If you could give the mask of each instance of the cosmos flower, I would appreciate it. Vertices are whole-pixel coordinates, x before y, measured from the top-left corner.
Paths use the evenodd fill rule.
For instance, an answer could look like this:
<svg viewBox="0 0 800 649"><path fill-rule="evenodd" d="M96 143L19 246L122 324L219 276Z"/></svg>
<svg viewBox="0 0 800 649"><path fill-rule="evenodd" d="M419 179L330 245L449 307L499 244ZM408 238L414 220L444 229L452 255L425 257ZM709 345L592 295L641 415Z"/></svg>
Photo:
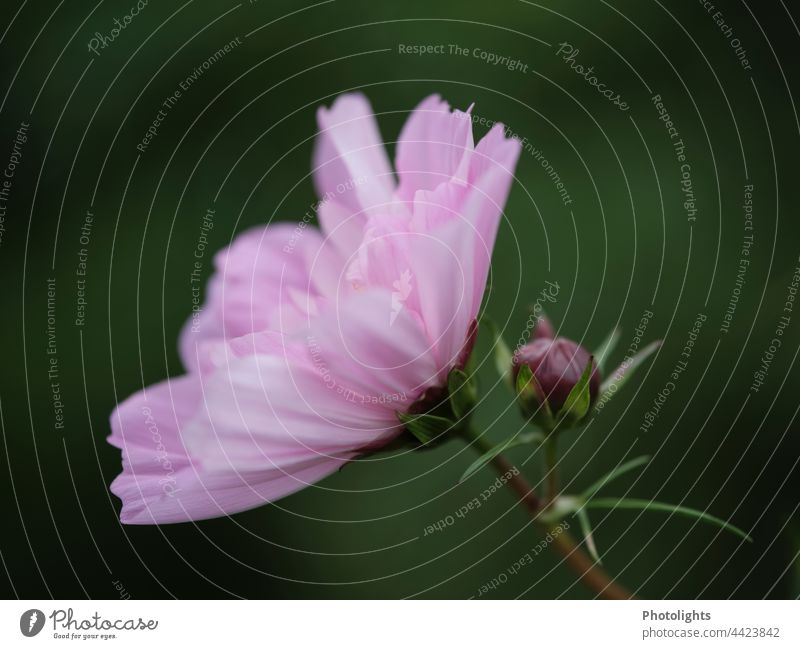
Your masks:
<svg viewBox="0 0 800 649"><path fill-rule="evenodd" d="M120 404L112 415L110 443L123 450L123 470L110 487L123 502L121 521L132 524L172 523L227 515L271 502L322 479L364 452L382 447L404 430L397 417L445 386L451 369L463 366L474 342L475 324L485 288L494 241L521 146L498 123L475 147L470 114L453 110L437 96L428 97L412 112L399 137L393 173L370 104L361 94L341 95L330 108L320 108L313 162L313 180L321 201L316 207L320 230L306 222L272 224L245 232L217 256L202 312L186 324L179 343L187 374L146 388Z"/></svg>

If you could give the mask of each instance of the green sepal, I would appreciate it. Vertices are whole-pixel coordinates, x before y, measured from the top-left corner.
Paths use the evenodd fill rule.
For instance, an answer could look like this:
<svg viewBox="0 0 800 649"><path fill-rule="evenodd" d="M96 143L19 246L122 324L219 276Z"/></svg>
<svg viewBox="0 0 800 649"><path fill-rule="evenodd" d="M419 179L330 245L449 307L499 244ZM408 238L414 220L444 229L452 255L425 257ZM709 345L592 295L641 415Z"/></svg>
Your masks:
<svg viewBox="0 0 800 649"><path fill-rule="evenodd" d="M594 357L590 356L589 360L581 375L580 379L573 387L559 412L556 417L556 419L574 423L583 419L589 411L591 401L590 386L590 382L591 376L594 370Z"/></svg>
<svg viewBox="0 0 800 649"><path fill-rule="evenodd" d="M400 412L395 413L399 420L412 435L423 445L429 445L437 441L446 434L455 430L456 426L455 422L443 417L427 414L421 414L417 415Z"/></svg>
<svg viewBox="0 0 800 649"><path fill-rule="evenodd" d="M516 380L516 392L519 397L525 399L533 398L538 402L542 401L537 393L535 379L532 371L528 365L523 364L519 368Z"/></svg>
<svg viewBox="0 0 800 649"><path fill-rule="evenodd" d="M452 369L448 376L448 389L450 405L454 415L459 420L464 418L470 414L477 401L477 386L475 378L466 374L463 370L457 369Z"/></svg>
<svg viewBox="0 0 800 649"><path fill-rule="evenodd" d="M544 390L527 364L520 365L516 381L516 390L523 413L545 430L552 430L554 425L554 417Z"/></svg>

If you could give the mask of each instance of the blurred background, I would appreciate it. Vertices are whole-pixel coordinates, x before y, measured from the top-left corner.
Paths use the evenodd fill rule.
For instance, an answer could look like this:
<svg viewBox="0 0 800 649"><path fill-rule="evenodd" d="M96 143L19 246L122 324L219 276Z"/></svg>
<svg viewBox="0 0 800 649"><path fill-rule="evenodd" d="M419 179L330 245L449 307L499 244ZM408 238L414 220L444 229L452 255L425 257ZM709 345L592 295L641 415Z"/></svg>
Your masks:
<svg viewBox="0 0 800 649"><path fill-rule="evenodd" d="M6 598L135 598L469 598L535 547L542 537L508 493L496 493L485 505L431 535L424 529L452 515L496 479L488 468L461 485L456 482L475 455L456 440L424 453L372 457L280 502L225 519L158 527L122 527L108 485L120 469L120 452L105 442L114 404L148 384L182 373L176 338L192 307L190 275L206 209L216 210L207 250L221 249L243 229L274 220L299 221L316 201L309 173L317 107L355 88L369 96L390 151L408 112L431 92L490 121L501 121L526 142L498 240L486 310L513 346L525 330L530 307L552 282L560 288L545 308L562 334L595 348L614 325L624 329L613 363L620 362L645 312L652 312L642 342L664 338L663 350L583 430L564 434L562 474L569 489L578 492L625 458L650 453L653 461L603 493L679 503L726 518L752 535L752 545L695 521L654 513L593 511L596 541L606 569L643 598L795 598L800 596L800 516L798 409L800 310L784 310L800 257L796 153L800 135L796 101L797 10L781 2L725 4L721 11L698 2L576 1L232 2L139 3L122 2L11 2L0 7L2 67L0 245L3 280L0 500L3 514L1 589ZM483 598L592 597L553 553L545 552ZM475 418L497 442L520 430L522 421L494 372L484 336L477 349L484 399ZM706 317L686 368L649 428L642 425L673 370L699 313ZM508 453L534 484L542 478L541 457L522 446ZM790 316L761 385L753 385L783 316ZM620 97L624 111L577 72L578 63ZM423 55L405 53L411 45L443 46ZM519 65L492 65L488 52ZM155 121L155 136L137 149ZM226 43L229 51L202 67Z"/></svg>

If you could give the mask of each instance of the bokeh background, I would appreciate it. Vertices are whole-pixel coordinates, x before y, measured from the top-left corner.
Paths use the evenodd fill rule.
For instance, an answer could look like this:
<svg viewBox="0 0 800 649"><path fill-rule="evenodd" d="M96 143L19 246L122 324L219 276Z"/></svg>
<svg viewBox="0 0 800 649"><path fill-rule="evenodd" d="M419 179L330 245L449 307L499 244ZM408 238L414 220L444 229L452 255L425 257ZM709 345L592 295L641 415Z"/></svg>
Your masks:
<svg viewBox="0 0 800 649"><path fill-rule="evenodd" d="M798 368L800 309L793 313L759 392L750 388L781 317L800 253L798 218L797 8L781 1L724 3L721 17L700 2L582 1L227 2L151 2L97 55L87 48L96 31L107 35L134 1L2 3L0 167L11 160L17 129L29 124L11 182L0 244L3 282L0 499L2 511L0 590L5 597L67 598L166 597L336 598L471 597L542 540L509 493L497 493L483 507L436 534L423 536L424 529L456 511L495 480L488 468L460 486L456 481L475 456L458 441L399 458L375 456L275 504L224 519L160 527L123 527L118 521L119 502L106 489L120 468L120 453L105 443L114 404L143 386L182 373L175 340L192 307L189 279L203 215L212 204L217 210L208 250L223 248L239 231L272 220L298 221L316 200L309 174L316 108L355 88L370 98L390 150L408 112L426 95L438 92L455 106L504 123L545 155L573 200L566 206L537 156L523 151L497 245L486 309L512 346L525 329L528 310L548 281L559 283L558 298L545 307L562 333L593 348L615 324L625 331L613 360L619 362L644 311L653 310L644 340L665 339L661 353L583 431L564 434L561 469L571 490L583 489L624 458L646 453L654 459L605 493L682 503L730 520L754 536L752 545L707 526L657 513L594 512L596 540L608 570L643 598L794 598L800 595ZM555 555L545 552L485 598L591 597ZM518 431L523 423L487 361L480 372L484 396L476 420L497 441ZM699 312L707 316L686 370L649 431L639 427L668 378ZM241 43L203 73L168 112L144 154L135 149L167 97L216 50L238 37ZM697 213L689 222L679 161L651 98L659 93L685 145ZM64 427L57 429L48 370L48 282L55 280L55 331ZM631 107L622 112L575 73L557 52L563 41L580 50L577 58ZM509 454L531 481L541 480L541 457L521 447ZM76 326L80 248L87 248L85 324ZM527 69L513 71L473 56L474 48L519 60ZM754 235L744 282L736 289L744 234ZM400 54L399 45L445 45L445 54ZM745 232L744 185L753 185L753 231ZM734 289L741 293L727 334L720 329ZM89 242L80 241L87 210L94 215ZM737 57L733 39L747 52L748 70ZM487 340L480 340L477 358L489 361ZM451 44L468 49L468 56L449 54Z"/></svg>

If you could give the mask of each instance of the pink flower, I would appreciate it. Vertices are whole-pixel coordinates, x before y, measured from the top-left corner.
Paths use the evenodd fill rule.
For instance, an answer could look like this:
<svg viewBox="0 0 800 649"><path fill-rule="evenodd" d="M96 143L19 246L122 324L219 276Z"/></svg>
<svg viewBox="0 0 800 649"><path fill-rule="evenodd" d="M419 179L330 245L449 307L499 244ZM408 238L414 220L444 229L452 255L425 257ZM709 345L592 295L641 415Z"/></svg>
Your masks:
<svg viewBox="0 0 800 649"><path fill-rule="evenodd" d="M274 501L319 480L367 450L378 448L402 432L396 412L407 412L426 390L444 386L450 369L464 362L484 291L494 240L521 146L497 125L474 147L470 114L454 111L436 95L423 100L407 121L397 142L396 175L391 168L370 105L362 95L348 93L318 112L319 133L314 152L314 183L322 200L317 209L321 231L306 223L279 223L246 231L215 257L215 269L200 317L187 322L179 343L188 374L149 387L121 403L112 415L110 443L123 450L123 470L110 487L123 501L121 521L130 524L167 523L223 516Z"/></svg>

